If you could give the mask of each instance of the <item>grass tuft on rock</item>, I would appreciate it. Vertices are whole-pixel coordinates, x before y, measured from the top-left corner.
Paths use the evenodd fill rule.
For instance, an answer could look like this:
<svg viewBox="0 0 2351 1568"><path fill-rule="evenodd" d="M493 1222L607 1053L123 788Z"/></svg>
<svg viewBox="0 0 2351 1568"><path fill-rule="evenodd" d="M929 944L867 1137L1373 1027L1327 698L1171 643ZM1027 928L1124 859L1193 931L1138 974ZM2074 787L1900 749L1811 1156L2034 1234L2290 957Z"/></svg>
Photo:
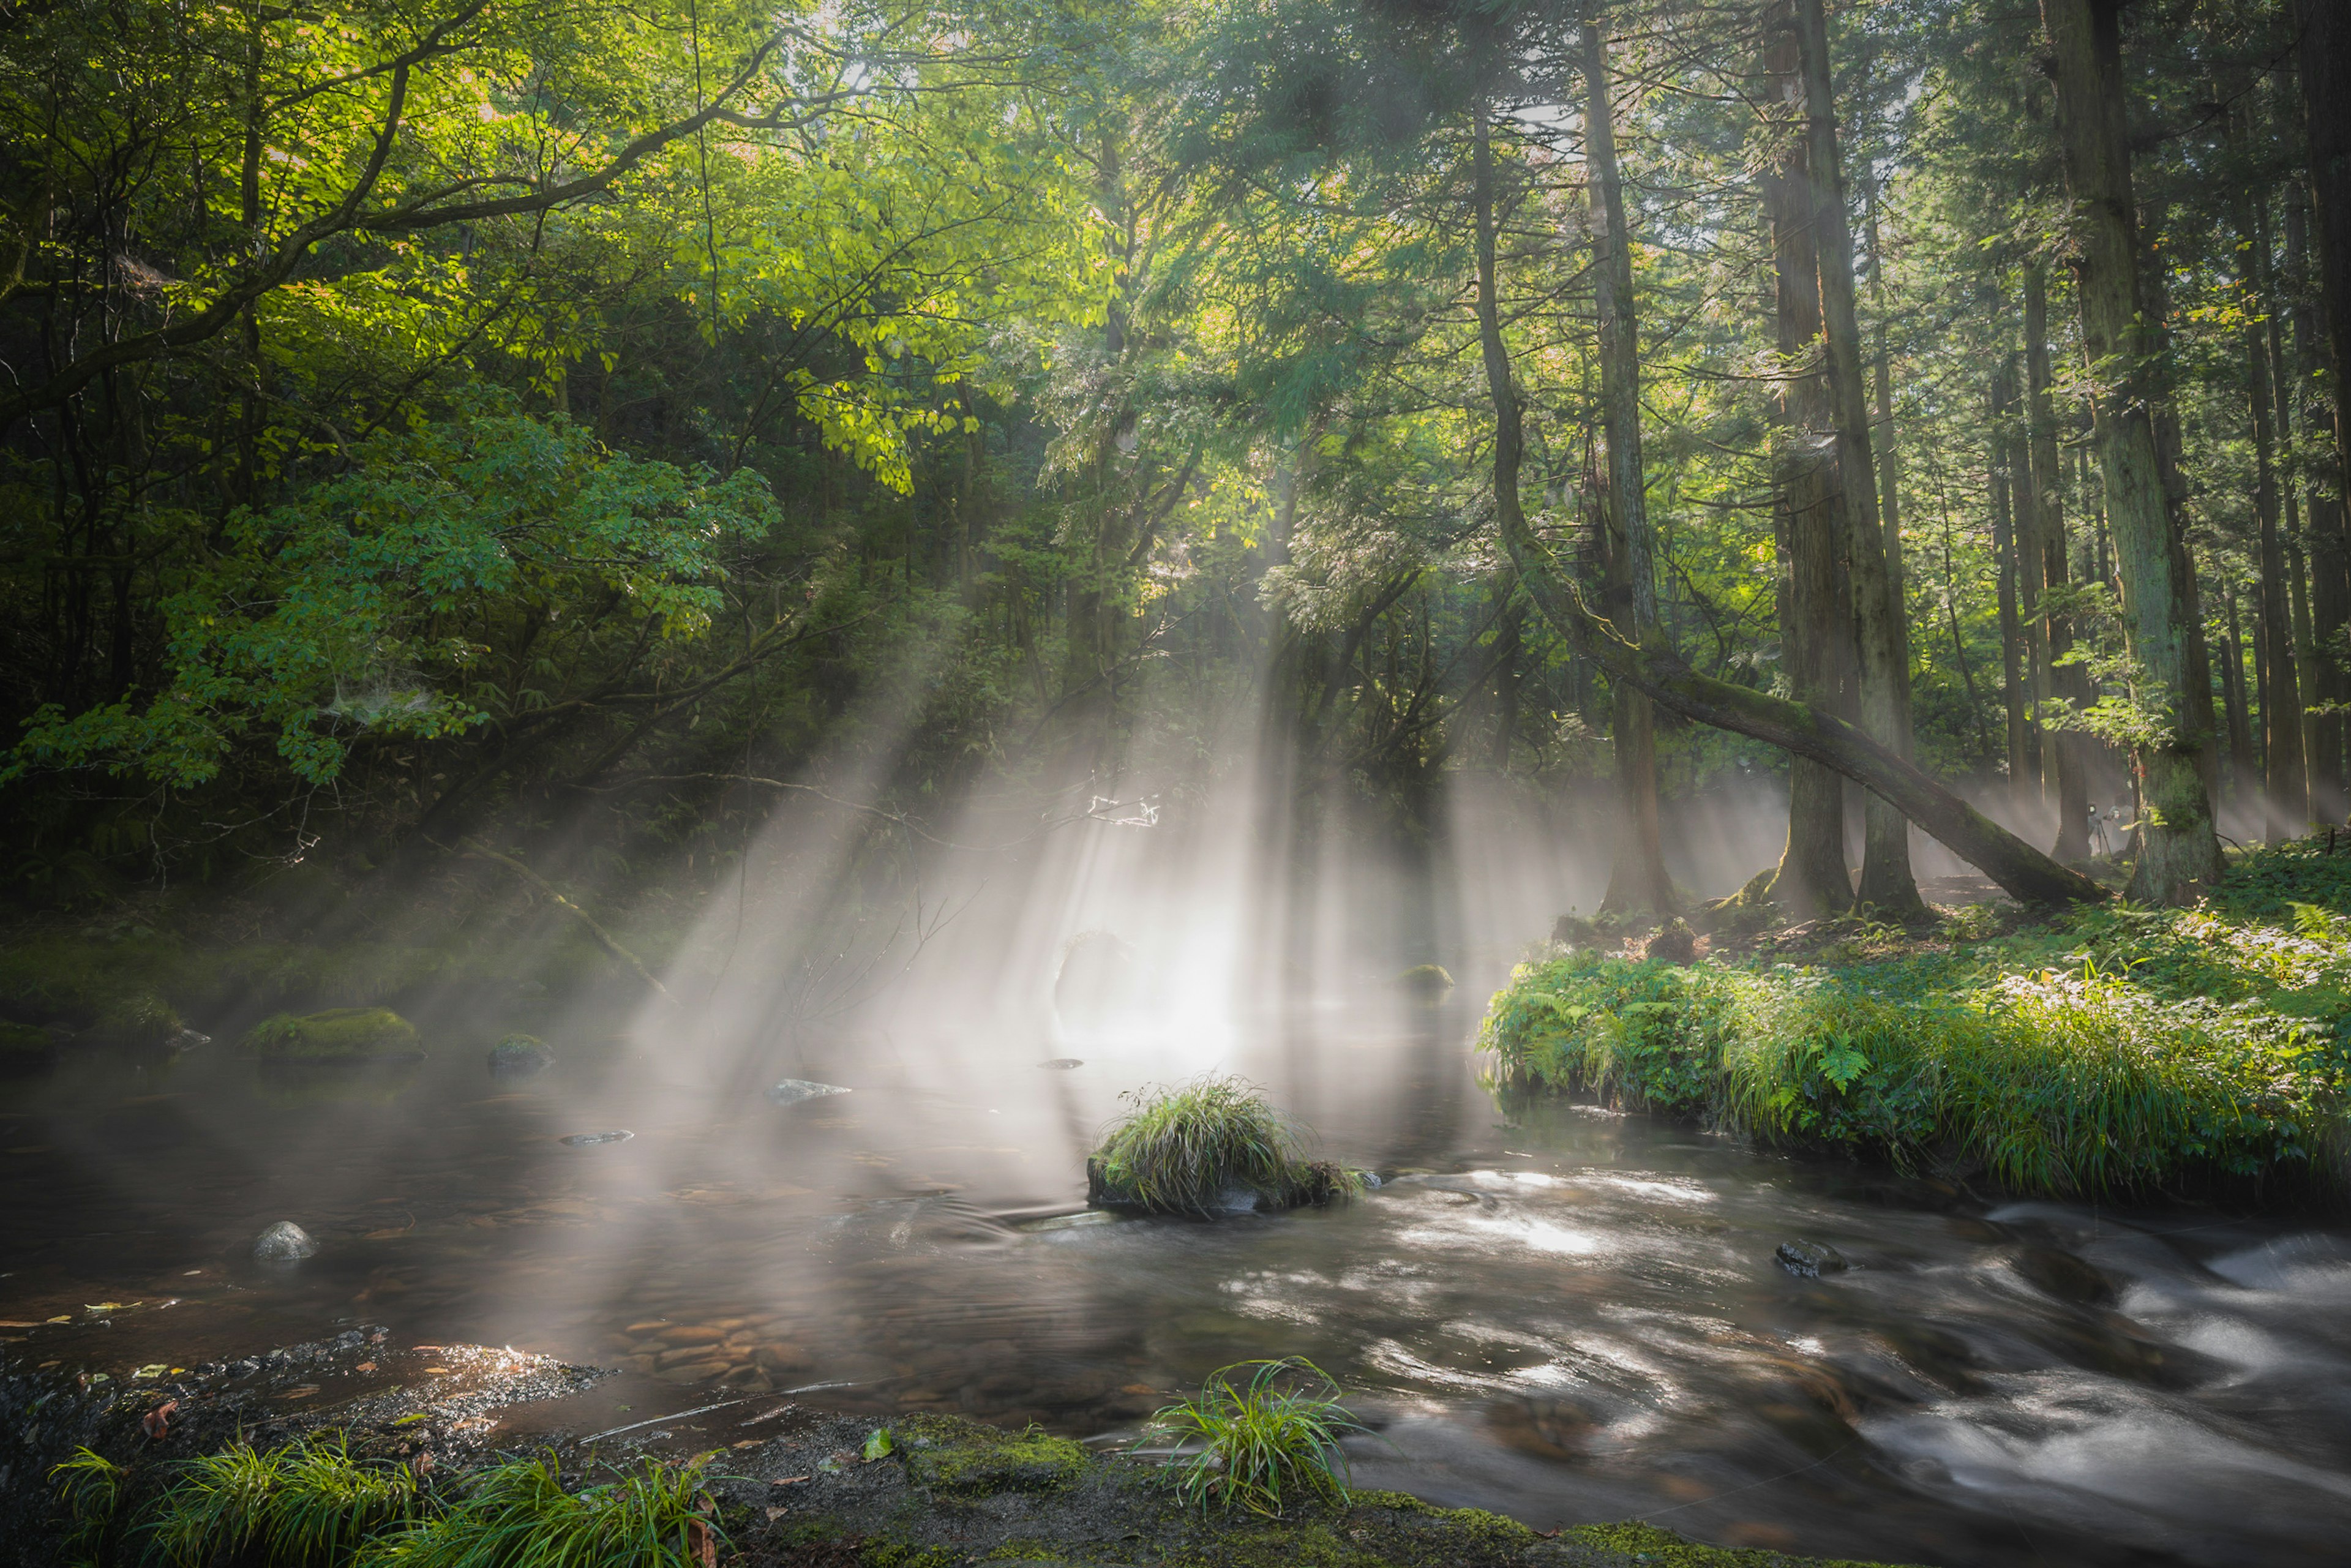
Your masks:
<svg viewBox="0 0 2351 1568"><path fill-rule="evenodd" d="M350 1061L414 1054L418 1037L413 1025L387 1008L351 1008L299 1015L282 1013L263 1021L246 1036L245 1048L267 1059L280 1061Z"/></svg>
<svg viewBox="0 0 2351 1568"><path fill-rule="evenodd" d="M263 1450L244 1443L180 1464L176 1475L149 1506L137 1530L146 1539L149 1554L176 1568L204 1568L210 1563L252 1560L277 1568L348 1562L371 1538L414 1517L421 1504L415 1479L409 1469L397 1463L352 1459L340 1432Z"/></svg>
<svg viewBox="0 0 2351 1568"><path fill-rule="evenodd" d="M1090 1200L1099 1206L1205 1217L1242 1206L1245 1198L1280 1207L1322 1203L1353 1195L1366 1184L1360 1173L1308 1158L1306 1134L1295 1122L1271 1106L1259 1090L1239 1078L1209 1074L1180 1087L1152 1086L1120 1095L1130 1109L1106 1130L1089 1162Z"/></svg>
<svg viewBox="0 0 2351 1568"><path fill-rule="evenodd" d="M512 1568L516 1564L628 1565L632 1568L699 1568L728 1551L705 1492L704 1473L698 1466L668 1467L649 1457L632 1469L612 1471L612 1479L569 1491L562 1486L552 1453L543 1458L506 1461L473 1472L461 1497L436 1515L373 1541L357 1561L356 1568Z"/></svg>
<svg viewBox="0 0 2351 1568"><path fill-rule="evenodd" d="M1179 1451L1167 1469L1174 1486L1187 1503L1205 1510L1211 1501L1274 1519L1297 1500L1344 1502L1350 1469L1339 1439L1349 1433L1367 1431L1342 1405L1340 1385L1312 1362L1294 1357L1238 1363L1209 1375L1199 1394L1164 1406L1150 1417L1140 1442L1171 1441Z"/></svg>
<svg viewBox="0 0 2351 1568"><path fill-rule="evenodd" d="M2004 933L1996 920L1957 921L1927 945L1864 928L1824 950L1825 965L1716 960L1688 967L1576 951L1523 964L1490 1005L1482 1037L1504 1083L1593 1094L1626 1107L1698 1120L1766 1143L1876 1155L1901 1168L1980 1169L2009 1190L2063 1195L2151 1192L2187 1179L2290 1177L2340 1188L2351 1086L2351 878L2302 852L2249 856L2242 891L2229 887L2195 911L2102 908Z"/></svg>

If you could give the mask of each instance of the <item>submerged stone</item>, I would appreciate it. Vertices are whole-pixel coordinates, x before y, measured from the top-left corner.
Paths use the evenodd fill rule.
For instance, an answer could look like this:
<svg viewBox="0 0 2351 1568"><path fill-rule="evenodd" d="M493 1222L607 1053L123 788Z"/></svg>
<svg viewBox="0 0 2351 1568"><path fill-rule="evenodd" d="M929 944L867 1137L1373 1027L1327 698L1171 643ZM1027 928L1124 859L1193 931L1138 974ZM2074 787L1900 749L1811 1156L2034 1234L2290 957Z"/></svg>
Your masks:
<svg viewBox="0 0 2351 1568"><path fill-rule="evenodd" d="M789 1104L813 1098L847 1093L852 1092L845 1087L797 1079L784 1079L770 1086L765 1092L769 1100L778 1104Z"/></svg>
<svg viewBox="0 0 2351 1568"><path fill-rule="evenodd" d="M559 1141L567 1145L575 1146L590 1146L630 1141L634 1135L632 1131L622 1129L564 1135Z"/></svg>
<svg viewBox="0 0 2351 1568"><path fill-rule="evenodd" d="M1849 1266L1847 1260L1834 1247L1800 1239L1780 1244L1775 1252L1776 1259L1789 1272L1802 1278L1814 1278L1845 1271Z"/></svg>
<svg viewBox="0 0 2351 1568"><path fill-rule="evenodd" d="M291 1221L281 1220L268 1227L255 1242L254 1254L256 1260L265 1262L296 1262L313 1255L319 1250L319 1245L302 1228Z"/></svg>
<svg viewBox="0 0 2351 1568"><path fill-rule="evenodd" d="M499 1075L522 1076L538 1072L551 1065L555 1059L553 1051L535 1036L517 1032L501 1039L490 1051L487 1062L491 1071Z"/></svg>

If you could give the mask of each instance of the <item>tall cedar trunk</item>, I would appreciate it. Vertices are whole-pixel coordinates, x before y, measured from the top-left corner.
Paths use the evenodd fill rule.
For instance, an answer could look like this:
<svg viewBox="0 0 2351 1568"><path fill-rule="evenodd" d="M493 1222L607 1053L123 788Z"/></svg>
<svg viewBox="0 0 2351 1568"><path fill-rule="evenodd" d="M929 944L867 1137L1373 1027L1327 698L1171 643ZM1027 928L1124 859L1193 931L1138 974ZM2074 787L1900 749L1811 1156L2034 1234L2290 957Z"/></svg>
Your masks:
<svg viewBox="0 0 2351 1568"><path fill-rule="evenodd" d="M1796 0L1799 47L1807 122L1807 148L1830 392L1836 433L1838 494L1854 600L1863 728L1889 751L1907 759L1911 749L1907 631L1882 530L1870 438L1868 404L1855 300L1852 235L1844 199L1831 71L1822 0ZM1900 921L1924 916L1910 864L1907 825L1889 803L1880 798L1867 802L1860 902Z"/></svg>
<svg viewBox="0 0 2351 1568"><path fill-rule="evenodd" d="M1585 134L1610 518L1622 543L1635 640L1646 648L1666 641L1657 615L1651 530L1647 520L1640 436L1637 319L1608 89L1604 23L1592 19L1582 29L1582 64L1586 85ZM1616 752L1624 824L1604 908L1626 913L1671 911L1676 905L1672 883L1664 865L1655 750L1655 719L1647 698L1637 688L1618 683L1615 717ZM1490 152L1485 121L1479 120L1476 154L1490 183Z"/></svg>
<svg viewBox="0 0 2351 1568"><path fill-rule="evenodd" d="M2189 674L2186 697L2190 725L2205 734L2217 734L2212 689L2213 679L2194 554L2187 543L2188 486L2180 463L2183 436L2172 372L2166 253L2162 244L2161 225L2168 221L2168 207L2151 207L2147 242L2140 246L2141 283L2148 313L2148 328L2156 346L2157 394L2152 412L2160 475L2176 550L2175 566L2186 588ZM2208 796L2217 800L2220 787L2218 747L2207 745L2200 756L2201 773Z"/></svg>
<svg viewBox="0 0 2351 1568"><path fill-rule="evenodd" d="M2345 372L2351 370L2351 9L2337 0L2294 0L2294 10L2299 36L2297 70L2304 109L2319 277L2318 295L2334 395L2331 411L2336 472L2351 475L2351 379Z"/></svg>
<svg viewBox="0 0 2351 1568"><path fill-rule="evenodd" d="M2269 342L2261 319L2270 302L2267 237L2249 199L2241 197L2236 216L2242 264L2240 283L2246 319L2243 340L2248 393L2248 421L2255 458L2255 512L2257 520L2263 682L2264 833L2273 842L2298 837L2306 830L2308 800L2302 731L2303 716L2293 635L2287 549L2281 526L2281 496L2276 464L2278 430Z"/></svg>
<svg viewBox="0 0 2351 1568"><path fill-rule="evenodd" d="M1477 158L1473 197L1476 305L1482 362L1493 413L1493 501L1499 531L1531 599L1579 653L1664 707L1693 722L1740 734L1828 766L1878 795L2021 902L2040 904L2103 900L2105 890L2001 829L1913 764L1831 713L1700 674L1668 647L1644 648L1627 641L1587 608L1571 580L1526 521L1518 490L1524 449L1523 415L1499 325L1492 169L1490 152Z"/></svg>
<svg viewBox="0 0 2351 1568"><path fill-rule="evenodd" d="M2026 267L2024 280L2027 443L2032 531L2040 546L2037 568L2043 591L2033 603L2045 655L2043 697L2062 699L2080 708L2088 702L2086 676L2079 664L2067 662L2071 650L2070 618L2049 609L2046 599L2069 588L2072 573L2064 522L2062 483L2048 342L2045 272L2038 261ZM2087 857L2087 737L2077 729L2044 727L2044 778L2052 779L2058 821L2052 853L2068 862Z"/></svg>
<svg viewBox="0 0 2351 1568"><path fill-rule="evenodd" d="M1989 424L1993 434L1986 476L1997 580L1997 609L2002 659L2002 702L2005 723L2006 757L2012 804L2022 813L2030 814L2037 806L2037 781L2032 779L2028 752L2027 706L2023 674L2025 662L2018 605L2018 569L2004 452L2012 396L2012 367L2004 361L1993 375L1989 392Z"/></svg>
<svg viewBox="0 0 2351 1568"><path fill-rule="evenodd" d="M2259 772L2255 758L2247 698L2241 613L2234 582L2225 587L2226 638L2223 674L2231 789L2241 796L2246 791L2258 789Z"/></svg>
<svg viewBox="0 0 2351 1568"><path fill-rule="evenodd" d="M1821 352L1822 331L1806 141L1800 133L1775 150L1778 161L1762 180L1775 258L1777 348L1782 361L1774 455L1774 518L1786 595L1781 616L1782 667L1798 701L1849 716L1852 622L1849 594L1842 568L1831 411ZM1791 757L1788 840L1771 887L1771 898L1797 919L1845 912L1853 904L1853 885L1845 857L1845 782L1817 760ZM1763 66L1792 129L1802 122L1803 97L1792 0L1780 0L1767 16Z"/></svg>
<svg viewBox="0 0 2351 1568"><path fill-rule="evenodd" d="M2346 624L2351 622L2351 558L2335 446L2329 438L2333 413L2324 393L2324 341L2314 327L2309 294L2308 223L2304 193L2298 186L2289 188L2285 233L2295 383L2301 390L2299 412L2309 554L2312 660L2307 702L2322 710L2344 702L2351 688L2344 670ZM2346 726L2339 714L2323 712L2313 716L2308 767L2314 818L2337 822L2351 807L2345 766Z"/></svg>
<svg viewBox="0 0 2351 1568"><path fill-rule="evenodd" d="M2095 432L2122 587L2134 699L2159 726L2135 751L2141 824L2130 892L2141 904L2173 904L2218 878L2222 863L2199 762L2210 736L2196 728L2183 701L2191 670L2185 617L2189 591L2175 565L2180 553L2162 492L2158 455L2144 386L2142 321L2119 46L2119 0L2043 0L2043 13L2050 41L2068 188L2074 204L2076 287L2085 353L2096 389Z"/></svg>
<svg viewBox="0 0 2351 1568"><path fill-rule="evenodd" d="M2048 759L2054 737L2042 727L2038 716L2051 695L2050 671L2042 610L2046 566L2040 532L2035 524L2027 440L2020 420L2005 439L2006 485L2014 520L2017 586L2023 655L2027 720L2026 739L2034 800L2046 808L2054 788ZM2015 360L2011 357L2008 372L2011 392L2016 384Z"/></svg>

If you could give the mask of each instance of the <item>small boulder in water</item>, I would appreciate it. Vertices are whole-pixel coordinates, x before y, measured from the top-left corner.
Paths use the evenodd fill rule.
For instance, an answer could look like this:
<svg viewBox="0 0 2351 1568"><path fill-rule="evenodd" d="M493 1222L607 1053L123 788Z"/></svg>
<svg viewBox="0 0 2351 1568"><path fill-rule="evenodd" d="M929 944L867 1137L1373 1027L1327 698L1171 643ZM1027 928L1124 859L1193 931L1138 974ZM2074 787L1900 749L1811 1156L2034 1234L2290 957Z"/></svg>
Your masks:
<svg viewBox="0 0 2351 1568"><path fill-rule="evenodd" d="M487 1064L493 1073L507 1076L523 1076L538 1072L553 1063L553 1051L536 1037L517 1032L502 1039L490 1050Z"/></svg>
<svg viewBox="0 0 2351 1568"><path fill-rule="evenodd" d="M1810 1279L1845 1271L1849 1266L1847 1260L1834 1247L1800 1239L1780 1244L1775 1252L1776 1259L1784 1269L1798 1277Z"/></svg>
<svg viewBox="0 0 2351 1568"><path fill-rule="evenodd" d="M1406 969L1396 977L1396 983L1409 994L1423 1000L1433 1001L1439 999L1454 988L1456 982L1447 970L1436 963L1425 963Z"/></svg>
<svg viewBox="0 0 2351 1568"><path fill-rule="evenodd" d="M407 1059L420 1056L414 1026L387 1008L335 1009L306 1015L280 1014L264 1021L246 1037L245 1047L269 1061L318 1062Z"/></svg>
<svg viewBox="0 0 2351 1568"><path fill-rule="evenodd" d="M291 1221L281 1220L267 1228L256 1241L253 1253L256 1260L265 1262L296 1262L315 1254L319 1249L318 1244L302 1228Z"/></svg>
<svg viewBox="0 0 2351 1568"><path fill-rule="evenodd" d="M1074 1070L1084 1065L1081 1059L1061 1057L1045 1060L1038 1064L1041 1069L1058 1071Z"/></svg>
<svg viewBox="0 0 2351 1568"><path fill-rule="evenodd" d="M635 1135L630 1130L611 1130L606 1131L564 1135L558 1141L569 1146L589 1146L629 1141Z"/></svg>
<svg viewBox="0 0 2351 1568"><path fill-rule="evenodd" d="M769 1100L778 1104L789 1104L813 1098L852 1092L849 1088L810 1081L796 1079L783 1079L764 1091Z"/></svg>

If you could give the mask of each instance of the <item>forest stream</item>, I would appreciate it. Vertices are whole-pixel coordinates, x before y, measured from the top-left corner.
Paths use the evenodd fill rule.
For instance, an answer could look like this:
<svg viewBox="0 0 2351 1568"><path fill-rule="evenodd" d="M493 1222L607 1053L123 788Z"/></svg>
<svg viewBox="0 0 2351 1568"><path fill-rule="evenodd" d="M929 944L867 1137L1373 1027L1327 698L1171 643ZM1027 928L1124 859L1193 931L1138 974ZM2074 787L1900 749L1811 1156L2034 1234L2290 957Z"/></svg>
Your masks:
<svg viewBox="0 0 2351 1568"><path fill-rule="evenodd" d="M671 1061L585 1041L530 1078L496 1078L475 1051L436 1051L410 1066L270 1071L217 1046L162 1064L90 1053L0 1102L0 1304L12 1361L192 1364L378 1322L400 1343L476 1341L625 1371L540 1421L623 1425L756 1391L861 1414L937 1408L1113 1442L1215 1367L1249 1357L1308 1355L1340 1379L1376 1436L1351 1442L1355 1481L1503 1511L1535 1525L1641 1517L1707 1541L1905 1563L2303 1564L2338 1562L2351 1479L2351 1230L2304 1219L2011 1201L1845 1164L1771 1155L1692 1130L1553 1099L1500 1111L1463 1049L1475 1016L1460 1005L1427 1009L1418 1030L1377 1034L1330 1019L1243 1044L1234 1062L1316 1127L1332 1155L1380 1170L1377 1190L1332 1208L1194 1222L1085 1211L1081 1153L1150 1061L1135 1042L1101 1038L1048 1063L1007 1050L947 1071L909 1042L871 1038L779 1049L780 1075L851 1090L778 1103L754 1084L702 1082ZM290 1218L321 1244L297 1266L255 1262L253 1238ZM1829 1250L1827 1271L1803 1278L1777 1256L1782 1243Z"/></svg>

